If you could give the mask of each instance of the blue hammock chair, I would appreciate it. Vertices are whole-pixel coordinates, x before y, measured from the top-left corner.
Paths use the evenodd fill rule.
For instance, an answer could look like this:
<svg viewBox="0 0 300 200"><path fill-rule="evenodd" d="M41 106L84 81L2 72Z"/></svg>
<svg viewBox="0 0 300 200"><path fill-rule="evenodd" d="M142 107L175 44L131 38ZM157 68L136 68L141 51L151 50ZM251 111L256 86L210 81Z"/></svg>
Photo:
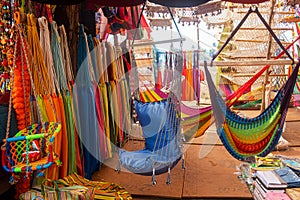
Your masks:
<svg viewBox="0 0 300 200"><path fill-rule="evenodd" d="M129 151L124 149L119 149L118 156L119 154L119 164L123 166L126 169L133 173L142 175L151 176L152 174L152 185L156 184L155 175L168 172L166 184L170 184L170 171L183 157L182 144L183 138L181 134L181 116L180 112L181 90L181 79L183 62L182 51L174 52L176 55L174 60L173 77L168 97L161 101L145 103L138 100L138 97L133 100L134 108L136 112L138 120L142 128L144 143L144 148L133 151ZM132 78L135 82L135 88L138 88L137 67L133 56L131 72L136 77ZM137 31L140 24L143 11L146 5L144 4L141 11L134 36L133 35L132 46L137 35ZM180 37L181 45L183 40L177 25L172 14L171 9L167 7ZM134 94L139 94L139 90ZM182 166L184 167L184 162L182 162Z"/></svg>
<svg viewBox="0 0 300 200"><path fill-rule="evenodd" d="M119 158L120 164L128 170L134 173L144 175L153 175L167 172L176 165L182 156L180 130L180 114L176 108L179 102L176 103L172 101L172 97L168 99L156 102L144 103L135 99L134 106L137 113L138 119L142 127L143 135L145 139L145 145L144 149L136 151L128 151L121 149L119 151Z"/></svg>
<svg viewBox="0 0 300 200"><path fill-rule="evenodd" d="M136 97L134 100L134 108L136 112L138 120L142 128L142 136L144 139L144 148L134 151L130 151L122 149L119 149L119 163L126 169L133 173L142 175L151 176L152 174L152 184L156 184L155 175L168 172L167 184L170 184L170 170L180 161L183 156L182 145L181 122L180 108L181 86L181 79L182 57L178 55L179 61L177 67L175 67L174 77L168 98L160 101L146 103L138 100Z"/></svg>

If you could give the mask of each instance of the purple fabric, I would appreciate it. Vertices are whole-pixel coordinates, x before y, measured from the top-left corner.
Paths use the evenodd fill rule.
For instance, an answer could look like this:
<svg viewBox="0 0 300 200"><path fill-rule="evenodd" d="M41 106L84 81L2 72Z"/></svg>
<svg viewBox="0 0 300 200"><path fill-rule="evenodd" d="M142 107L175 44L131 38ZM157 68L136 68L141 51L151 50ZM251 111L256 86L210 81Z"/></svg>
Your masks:
<svg viewBox="0 0 300 200"><path fill-rule="evenodd" d="M187 106L183 103L181 103L181 112L185 114L190 116L194 116L202 114L212 109L212 107L210 106L205 107L201 108L192 108Z"/></svg>

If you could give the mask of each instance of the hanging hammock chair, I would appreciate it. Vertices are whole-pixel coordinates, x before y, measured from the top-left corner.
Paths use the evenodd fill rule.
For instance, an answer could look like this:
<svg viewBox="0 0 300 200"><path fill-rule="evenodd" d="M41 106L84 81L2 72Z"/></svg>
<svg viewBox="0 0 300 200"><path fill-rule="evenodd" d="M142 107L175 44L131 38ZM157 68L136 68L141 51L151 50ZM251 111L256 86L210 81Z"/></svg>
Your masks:
<svg viewBox="0 0 300 200"><path fill-rule="evenodd" d="M223 101L221 96L218 92L214 85L214 84L206 65L205 70L208 81L210 94L212 101L214 115L219 136L224 145L231 155L240 160L245 160L249 157L256 155L261 156L265 156L273 150L277 144L283 130L283 126L293 89L297 77L299 66L299 62L294 69L293 73L282 89L278 93L275 98L266 110L258 116L254 118L245 118L241 117L227 107Z"/></svg>
<svg viewBox="0 0 300 200"><path fill-rule="evenodd" d="M23 102L23 106L17 108L17 113L23 113L23 118L19 116L18 118L18 128L25 126L28 122L28 120L23 123L19 123L23 119L30 116L29 110L25 111L27 107L25 98L30 98L25 94L30 86L26 84L24 79L29 79L29 84L31 84L34 96L33 98L37 99L31 71L29 66L30 66L28 55L31 55L27 45L22 27L20 25L20 13L16 11L15 16L16 21L15 30L15 42L13 66L17 66L12 72L12 85L9 103L9 109L7 125L7 134L2 147L2 166L7 172L11 172L14 177L14 173L30 173L36 170L42 170L48 168L53 164L58 162L58 159L55 154L53 149L54 147L54 140L57 134L60 132L61 124L56 122L44 122L41 111L37 102L37 109L41 122L33 124L21 129L14 137L9 137L10 116L12 108L12 104L14 100L24 95L24 99L20 98ZM22 71L21 78L21 81L16 78L18 70ZM19 90L21 86L23 88L19 91L21 95L17 96L13 93L15 89ZM24 59L24 64L15 60L18 54L21 58L18 60ZM28 77L24 75L28 73ZM18 101L17 103L22 103Z"/></svg>
<svg viewBox="0 0 300 200"><path fill-rule="evenodd" d="M273 150L277 144L283 130L283 126L290 100L298 73L299 62L295 67L293 72L286 83L280 90L272 102L266 110L258 116L253 118L247 118L241 117L231 110L226 104L217 90L207 67L207 63L205 62L204 67L209 89L212 106L218 134L223 144L230 154L237 159L242 160L247 160L248 158L256 155L261 156L265 156ZM283 46L275 34L259 12L257 7L251 7L245 16L241 21L240 25L233 31L231 35L217 53L213 57L211 64L211 68L213 65L213 61L220 53L222 51L251 13L255 13L263 23L273 38L291 61L294 65L294 60Z"/></svg>
<svg viewBox="0 0 300 200"><path fill-rule="evenodd" d="M156 102L145 103L135 100L134 105L140 123L142 127L143 135L145 139L145 146L143 150L135 151L128 151L120 149L119 152L119 160L121 165L130 171L137 174L146 175L159 174L164 173L175 166L180 159L182 155L180 137L180 116L178 112L178 105L179 101L172 95L168 99Z"/></svg>
<svg viewBox="0 0 300 200"><path fill-rule="evenodd" d="M177 65L174 69L174 74L175 74L170 91L166 99L163 99L159 101L151 102L143 102L138 99L138 97L135 97L134 102L134 108L141 126L144 140L144 148L140 150L130 151L123 149L119 149L119 163L126 169L133 173L148 176L152 175L152 183L156 185L155 175L168 172L167 184L170 184L170 170L179 162L182 157L181 115L180 114L181 78L182 61L180 52L178 53L177 60Z"/></svg>
<svg viewBox="0 0 300 200"><path fill-rule="evenodd" d="M170 89L166 99L159 101L145 103L145 102L140 101L139 95L139 89L135 92L133 104L140 124L142 128L142 135L144 139L144 148L133 151L129 151L124 149L119 149L119 163L126 169L136 174L151 176L152 174L152 184L156 184L155 175L168 172L167 184L170 184L170 171L180 160L183 156L182 149L181 120L180 110L181 92L182 94L181 82L182 66L183 62L182 57L182 51L174 52L175 58L175 62L173 70L174 77L170 85ZM182 42L182 37L176 24L170 8L168 9L173 20ZM144 3L139 19L137 28L139 26L143 10L144 10L145 5ZM136 32L134 33L132 45L136 36ZM133 65L132 68L137 67Z"/></svg>

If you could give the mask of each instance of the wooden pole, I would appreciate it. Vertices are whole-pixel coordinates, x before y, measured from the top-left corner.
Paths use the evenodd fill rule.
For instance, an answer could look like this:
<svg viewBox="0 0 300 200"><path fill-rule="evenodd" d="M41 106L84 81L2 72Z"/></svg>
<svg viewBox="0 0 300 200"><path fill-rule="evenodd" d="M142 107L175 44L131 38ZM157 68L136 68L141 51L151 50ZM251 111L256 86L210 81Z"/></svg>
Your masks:
<svg viewBox="0 0 300 200"><path fill-rule="evenodd" d="M262 113L265 109L267 105L266 104L266 90L268 82L270 70L271 69L267 69L265 73L264 82L262 86L262 98L261 111ZM274 14L274 9L276 1L277 0L272 0L272 4L270 9L270 13L268 23L271 27L272 25L272 21ZM266 55L267 60L269 60L271 56L270 54L271 52L272 41L272 37L270 33L269 34L268 46L267 53L267 57ZM267 97L270 98L270 96Z"/></svg>
<svg viewBox="0 0 300 200"><path fill-rule="evenodd" d="M215 61L213 62L213 66L219 67L238 66L244 67L255 66L275 65L288 65L292 64L292 60L283 59L279 59L277 60L258 60L240 61ZM204 66L204 62L200 62L200 66ZM297 63L297 61L294 61L294 63ZM208 64L210 64L209 62Z"/></svg>

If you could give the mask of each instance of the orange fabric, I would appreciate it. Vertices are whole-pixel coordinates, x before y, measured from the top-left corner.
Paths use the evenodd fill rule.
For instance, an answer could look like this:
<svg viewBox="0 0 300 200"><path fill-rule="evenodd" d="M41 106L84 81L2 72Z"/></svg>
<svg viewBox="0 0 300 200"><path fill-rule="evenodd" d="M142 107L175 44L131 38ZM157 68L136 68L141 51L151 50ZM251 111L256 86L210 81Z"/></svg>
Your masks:
<svg viewBox="0 0 300 200"><path fill-rule="evenodd" d="M186 77L186 100L189 101L194 100L194 96L193 81L193 69L187 69L186 72L187 72Z"/></svg>
<svg viewBox="0 0 300 200"><path fill-rule="evenodd" d="M61 95L59 95L59 99L60 113L61 118L59 120L62 126L61 131L62 138L61 149L61 154L60 159L62 163L61 167L60 168L60 178L64 177L68 175L68 139L66 121L64 106L64 103Z"/></svg>
<svg viewBox="0 0 300 200"><path fill-rule="evenodd" d="M57 180L59 176L59 169L57 165L53 165L47 169L46 174L46 178L53 180ZM60 159L61 146L62 142L62 136L61 132L55 137L54 146L54 151ZM60 109L59 100L57 96L53 96L52 98L56 113L58 118L60 119L61 117ZM47 113L52 112L54 112L53 111L52 107L46 106ZM49 122L50 121L56 120L53 118L49 118Z"/></svg>

